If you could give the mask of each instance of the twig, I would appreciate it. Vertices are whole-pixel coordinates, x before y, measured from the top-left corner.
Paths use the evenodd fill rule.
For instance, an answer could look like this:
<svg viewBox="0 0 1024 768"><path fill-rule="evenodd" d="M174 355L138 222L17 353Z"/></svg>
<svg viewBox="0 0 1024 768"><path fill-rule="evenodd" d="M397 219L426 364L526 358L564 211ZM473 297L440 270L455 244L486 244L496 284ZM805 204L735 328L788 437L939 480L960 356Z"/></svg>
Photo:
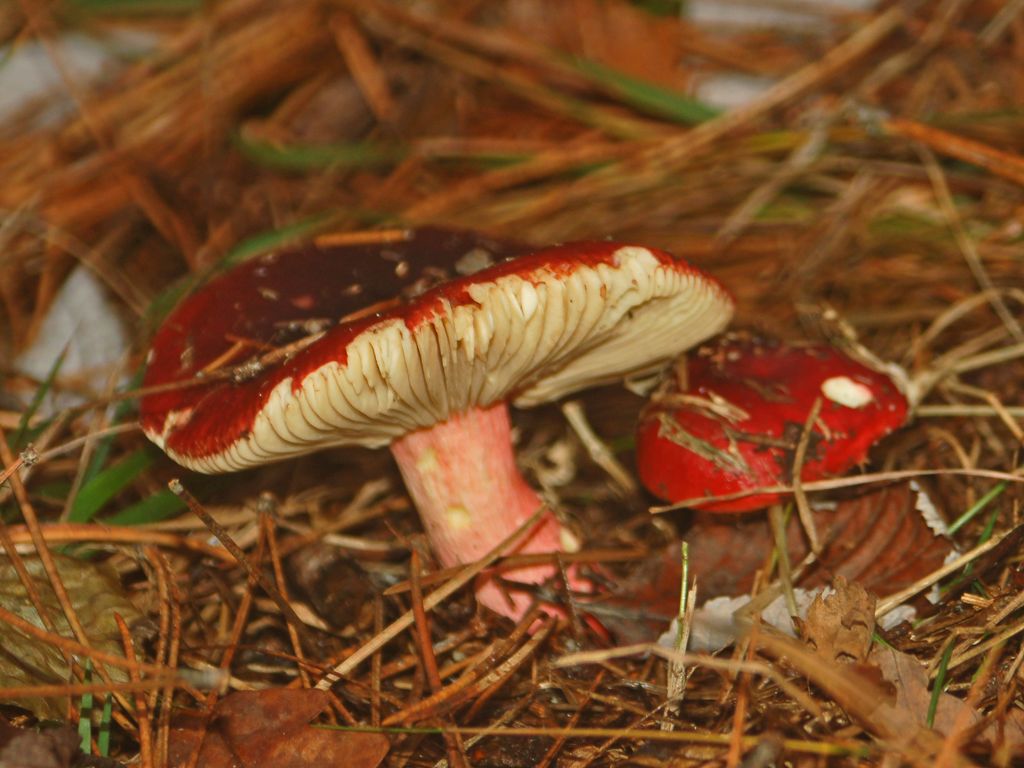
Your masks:
<svg viewBox="0 0 1024 768"><path fill-rule="evenodd" d="M225 563L236 563L234 557L223 547L211 545L195 537L186 537L177 534L125 526L110 526L94 523L53 523L40 525L40 530L44 541L54 544L80 542L105 542L119 544L151 544L163 547L190 550ZM8 528L13 544L23 546L31 544L33 540L31 531L26 526L12 526Z"/></svg>
<svg viewBox="0 0 1024 768"><path fill-rule="evenodd" d="M901 6L892 6L855 32L820 59L805 66L775 85L749 104L729 111L701 125L684 135L659 142L658 146L643 155L645 159L659 162L663 167L674 166L697 150L766 114L848 67L856 60L865 55L906 21L906 15Z"/></svg>
<svg viewBox="0 0 1024 768"><path fill-rule="evenodd" d="M153 768L153 740L151 714L144 691L136 691L134 698L135 705L134 710L135 718L138 725L138 738L140 753L139 759L142 768ZM115 612L114 617L127 660L134 663L137 661L133 642L129 628L121 615ZM141 682L140 674L137 667L133 667L128 669L131 681L135 683Z"/></svg>
<svg viewBox="0 0 1024 768"><path fill-rule="evenodd" d="M657 644L641 643L613 648L567 654L554 660L553 664L555 668L588 664L603 663L607 660L644 654L652 654L669 661L676 660L678 663L734 673L743 672L759 675L773 681L788 695L814 717L821 718L824 714L813 698L789 681L786 674L762 662L719 659L705 654L681 653ZM723 733L722 743L728 743L730 736Z"/></svg>
<svg viewBox="0 0 1024 768"><path fill-rule="evenodd" d="M688 645L697 598L697 581L695 576L691 586L689 575L689 559L688 542L682 541L680 555L682 563L680 583L680 603L677 618L678 625L674 648L680 654L685 653ZM684 697L687 678L687 666L675 660L669 660L667 683L666 712L670 715L678 715L680 705ZM661 724L661 730L672 730L674 725L670 719L664 719Z"/></svg>
<svg viewBox="0 0 1024 768"><path fill-rule="evenodd" d="M430 593L423 601L424 610L431 610L475 578L477 574L491 564L505 551L514 547L532 528L547 510L547 506L541 506L503 541L490 550L482 559L467 565L454 577L443 586ZM360 664L410 626L415 620L413 611L409 610L333 669L326 673L316 685L317 689L326 690L343 677L347 676Z"/></svg>
<svg viewBox="0 0 1024 768"><path fill-rule="evenodd" d="M402 723L412 723L430 714L442 701L451 704L453 699L457 701L461 700L460 696L471 684L478 688L485 688L500 681L528 660L540 645L544 643L557 624L557 619L547 616L526 643L492 670L478 679L475 672L466 675L432 696L420 700L401 711L394 713L384 720L384 726ZM531 617L530 621L531 625L536 617Z"/></svg>
<svg viewBox="0 0 1024 768"><path fill-rule="evenodd" d="M822 405L822 399L819 395L815 400L803 426L801 434L794 456L792 471L793 492L800 520L808 539L812 553L818 555L821 550L821 543L806 494L803 487L801 476L811 435L815 428Z"/></svg>
<svg viewBox="0 0 1024 768"><path fill-rule="evenodd" d="M585 712L587 707L594 698L594 694L603 681L607 670L600 669L589 686L585 697L580 701L567 724L567 730L575 728ZM538 764L536 768L548 768L562 749L569 737L567 733L557 737L552 743Z"/></svg>
<svg viewBox="0 0 1024 768"><path fill-rule="evenodd" d="M799 613L794 591L792 569L787 546L786 530L782 504L774 504L769 507L768 515L777 557L779 581L786 603L790 617L796 617Z"/></svg>
<svg viewBox="0 0 1024 768"><path fill-rule="evenodd" d="M592 429L581 404L578 400L571 400L562 404L561 409L564 416L586 449L591 459L608 474L622 492L628 496L635 496L638 492L638 487L632 476L618 460L608 447Z"/></svg>
<svg viewBox="0 0 1024 768"><path fill-rule="evenodd" d="M857 476L805 482L801 485L805 491L833 490L871 484L881 482L890 482L928 476L964 476L1003 480L1018 483L1024 482L1024 469L1011 472L971 468L967 469L949 468L935 469L905 470L862 474ZM793 487L789 485L774 485L748 489L733 493L714 496L703 496L680 500L669 505L653 506L648 510L654 514L687 508L699 508L708 503L738 499L752 495L789 493L793 491Z"/></svg>
<svg viewBox="0 0 1024 768"><path fill-rule="evenodd" d="M947 223L959 246L962 254L978 284L990 297L990 302L995 312L1017 342L1024 343L1024 329L1006 305L1000 292L994 290L994 285L982 261L974 242L967 233L953 199L946 177L931 151L923 145L919 144L917 148ZM1024 182L1024 168L1022 166L1020 182Z"/></svg>
<svg viewBox="0 0 1024 768"><path fill-rule="evenodd" d="M718 229L714 239L723 247L734 241L749 225L759 213L796 179L808 171L819 158L827 146L830 120L818 120L810 129L804 139L774 171L768 179L752 191L738 207L734 209Z"/></svg>
<svg viewBox="0 0 1024 768"><path fill-rule="evenodd" d="M0 605L0 620L32 638L55 647L65 652L82 656L96 662L124 669L138 669L158 677L160 684L166 684L166 669L159 665L130 661L122 657L87 646L70 638L42 629ZM115 686L118 684L111 681L106 686ZM113 690L108 687L102 690Z"/></svg>
<svg viewBox="0 0 1024 768"><path fill-rule="evenodd" d="M350 13L340 11L331 17L329 25L339 51L344 58L354 81L379 122L388 123L394 119L397 107L389 85L387 77L377 61L371 47Z"/></svg>
<svg viewBox="0 0 1024 768"><path fill-rule="evenodd" d="M171 576L170 567L164 554L152 546L146 549L146 560L151 563L156 576L157 592L161 599L161 628L155 660L171 669L178 668L181 636L181 621L180 611L181 595ZM167 686L159 692L154 691L151 697L151 708L155 708L159 702L159 715L157 719L157 736L155 761L158 768L166 768L169 747L170 728L173 700L173 687Z"/></svg>
<svg viewBox="0 0 1024 768"><path fill-rule="evenodd" d="M285 576L273 523L271 516L265 512L260 514L260 522L266 542L274 576L275 587L283 602L291 607L290 599ZM296 660L297 672L304 687L311 687L311 682L307 669L307 665L303 648L296 624L289 620L286 624L286 630L294 652Z"/></svg>
<svg viewBox="0 0 1024 768"><path fill-rule="evenodd" d="M444 686L438 671L437 659L433 652L428 615L423 607L423 597L419 582L420 560L418 552L413 550L410 557L411 602L414 615L416 631L414 635L428 683L432 693L436 694L442 690ZM449 763L453 768L465 768L466 762L458 734L446 732L444 737Z"/></svg>
<svg viewBox="0 0 1024 768"><path fill-rule="evenodd" d="M6 701L28 697L47 698L61 696L81 696L91 694L116 692L122 694L155 691L170 685L182 683L186 680L174 672L165 672L162 676L152 675L142 679L108 683L71 683L35 684L0 687L0 698Z"/></svg>
<svg viewBox="0 0 1024 768"><path fill-rule="evenodd" d="M915 595L936 583L946 576L958 570L982 555L994 549L1009 535L1015 532L1015 529L994 537L970 550L959 557L918 580L904 589L885 598L878 603L875 612L876 618L880 618Z"/></svg>
<svg viewBox="0 0 1024 768"><path fill-rule="evenodd" d="M46 544L38 517L19 474L15 472L9 475L9 479L36 552L45 571L54 594L74 635L84 647L91 648L91 643L58 570L53 555ZM0 458L6 466L15 463L4 432L0 428ZM97 660L96 671L108 685L113 681L101 660ZM118 696L127 711L127 701Z"/></svg>
<svg viewBox="0 0 1024 768"><path fill-rule="evenodd" d="M1017 154L992 147L979 141L967 138L902 117L893 117L883 121L882 126L888 133L917 141L938 153L973 165L1020 185L1024 185L1024 158Z"/></svg>
<svg viewBox="0 0 1024 768"><path fill-rule="evenodd" d="M191 512L201 519L246 572L251 583L258 584L277 606L287 623L292 626L298 635L312 643L312 639L308 637L308 630L284 596L264 576L262 572L253 566L249 559L222 525L212 517L178 479L172 479L168 484L168 488L188 505Z"/></svg>
<svg viewBox="0 0 1024 768"><path fill-rule="evenodd" d="M988 48L995 44L1005 31L1024 10L1024 0L1007 0L978 36L982 48Z"/></svg>

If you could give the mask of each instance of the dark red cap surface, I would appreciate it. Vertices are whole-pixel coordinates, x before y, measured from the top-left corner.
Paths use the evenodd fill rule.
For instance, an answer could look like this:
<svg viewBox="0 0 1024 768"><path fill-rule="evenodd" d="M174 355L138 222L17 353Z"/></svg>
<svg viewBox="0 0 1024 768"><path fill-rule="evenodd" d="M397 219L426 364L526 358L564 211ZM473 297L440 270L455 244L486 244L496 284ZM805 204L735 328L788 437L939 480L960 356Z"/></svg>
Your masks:
<svg viewBox="0 0 1024 768"><path fill-rule="evenodd" d="M181 303L161 326L152 343L143 388L188 380L212 366L237 366L297 340L323 327L331 338L245 381L218 381L145 396L140 405L142 427L152 437L163 434L168 413L190 412L190 418L164 437L168 448L192 455L213 453L246 433L269 392L283 379L315 368L328 358L344 358L346 340L385 315L399 312L432 287L458 276L458 266L490 263L524 250L525 246L464 231L423 229L407 231L407 236L354 244L313 244L254 258L213 279ZM351 322L338 323L341 319L376 308Z"/></svg>
<svg viewBox="0 0 1024 768"><path fill-rule="evenodd" d="M602 341L620 343L608 354L629 359L645 351L617 334L620 327L642 338L653 337L650 356L659 366L683 347L722 329L731 314L732 301L720 286L686 263L663 252L606 242L568 244L500 261L520 248L472 233L414 229L395 241L340 245L319 244L255 258L214 279L179 305L154 337L144 387L192 380L203 371L233 369L246 373L145 396L140 406L143 430L178 461L203 471L223 471L333 443L381 444L409 430L426 426L462 408L488 404L510 392L536 388L535 403L543 396L589 385L607 362L594 352ZM649 333L634 320L649 304L651 317L662 306L686 317L690 304L695 321L693 330ZM266 354L315 333L322 335L282 360L267 361ZM437 380L455 376L459 391L448 400ZM385 384L408 375L404 393L395 394ZM339 378L348 388L342 396L325 390ZM572 365L584 353L591 355L579 377ZM486 292L500 300L501 306L482 306ZM383 413L386 429L373 429ZM371 437L360 438L362 423ZM281 388L286 381L295 400Z"/></svg>

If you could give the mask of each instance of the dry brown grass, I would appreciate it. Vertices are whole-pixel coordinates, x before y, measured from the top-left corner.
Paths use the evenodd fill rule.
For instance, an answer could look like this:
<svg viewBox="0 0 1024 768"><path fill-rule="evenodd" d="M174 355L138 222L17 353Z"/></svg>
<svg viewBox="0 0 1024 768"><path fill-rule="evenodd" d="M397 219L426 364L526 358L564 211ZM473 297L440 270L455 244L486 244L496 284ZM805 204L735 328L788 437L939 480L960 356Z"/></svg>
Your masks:
<svg viewBox="0 0 1024 768"><path fill-rule="evenodd" d="M69 269L82 262L101 277L127 318L141 326L153 301L175 278L208 269L246 239L316 217L318 231L435 223L479 228L541 242L605 236L668 248L718 276L738 298L738 325L785 337L825 338L903 365L921 397L918 418L875 455L877 470L914 473L947 522L956 519L1004 477L1008 486L955 535L965 551L1020 524L1024 386L1024 10L1019 2L888 3L868 14L830 17L828 35L703 29L614 0L471 2L407 5L381 0L220 0L191 13L138 17L22 0L0 6L0 36L9 42L47 41L64 29L146 28L160 40L155 55L123 66L94 88L69 87L74 113L54 127L34 128L45 104L33 105L0 129L0 348L10 353L30 342ZM341 723L396 726L387 765L618 765L762 764L1011 764L1003 738L970 723L947 735L921 728L901 737L871 707L878 680L821 662L793 642L757 633L721 659L685 658L693 671L678 711L666 710L665 658L604 655L595 668L557 663L567 652L605 642L574 615L530 633L475 611L470 593L450 587L440 601L429 596L443 576L384 592L409 577L409 551L425 548L416 519L385 456L352 450L228 478L199 494L256 569L293 598L291 619L219 548L193 516L131 530L61 522L62 505L40 490L58 480L73 487L100 436L94 407L58 417L35 438L44 461L25 468L5 456L14 492L0 487L2 510L24 522L4 528L5 547L89 542L114 564L159 627L132 670L221 667L237 685L312 684L340 665L333 716ZM935 667L951 642L947 688L990 722L1005 724L1021 709L1021 584L1016 533L974 563L974 580L886 639ZM686 514L649 517L644 499L602 474L553 408L519 415L523 458L535 476L570 474L556 488L569 515L618 569L686 529ZM728 72L775 78L775 84L749 105L690 125L640 101L634 88L573 64L582 58L681 94L705 77ZM150 696L119 699L120 758L139 750L153 766L166 757L171 679L155 676ZM617 447L628 440L639 400L609 388L582 401L596 432ZM117 500L124 505L149 497L180 471L164 461L145 470ZM214 695L185 685L174 694L180 706L210 705ZM141 448L139 435L114 431L112 460ZM419 666L425 637L432 637L438 677L429 682ZM13 433L21 414L0 412L0 427ZM85 654L82 635L62 648ZM11 388L27 384L3 365ZM444 725L448 738L417 728Z"/></svg>

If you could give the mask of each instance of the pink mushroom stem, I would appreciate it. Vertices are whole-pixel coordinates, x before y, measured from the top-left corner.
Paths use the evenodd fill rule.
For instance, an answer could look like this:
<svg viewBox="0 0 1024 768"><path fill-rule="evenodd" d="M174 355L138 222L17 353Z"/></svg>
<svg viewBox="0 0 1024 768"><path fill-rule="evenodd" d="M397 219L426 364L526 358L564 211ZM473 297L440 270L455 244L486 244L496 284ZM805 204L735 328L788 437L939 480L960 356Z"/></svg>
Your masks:
<svg viewBox="0 0 1024 768"><path fill-rule="evenodd" d="M479 559L510 535L544 503L523 478L516 465L512 447L510 420L505 403L469 410L431 427L414 431L393 442L391 448L409 492L416 505L436 556L445 568ZM537 553L576 549L575 537L561 526L553 514L547 511L519 545L508 553ZM532 601L527 593L504 590L490 580L478 588L477 597L482 604L515 620L522 616ZM553 565L523 567L502 573L509 580L541 584L555 573ZM579 589L579 583L569 584Z"/></svg>

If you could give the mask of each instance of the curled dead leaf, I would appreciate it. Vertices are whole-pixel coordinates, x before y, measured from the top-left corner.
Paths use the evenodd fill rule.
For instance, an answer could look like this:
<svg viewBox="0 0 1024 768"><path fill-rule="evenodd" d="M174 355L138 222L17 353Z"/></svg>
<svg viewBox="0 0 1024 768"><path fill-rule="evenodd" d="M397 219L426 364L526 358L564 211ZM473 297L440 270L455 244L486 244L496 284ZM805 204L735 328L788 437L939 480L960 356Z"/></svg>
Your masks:
<svg viewBox="0 0 1024 768"><path fill-rule="evenodd" d="M869 661L879 669L882 675L893 687L896 705L913 715L920 724L925 723L932 695L925 666L917 659L892 647L877 645L871 651ZM933 725L934 729L948 736L957 731L976 726L983 718L982 713L974 709L966 702L948 693L943 692L938 695ZM1018 756L1024 755L1024 713L1016 709L1010 709L1002 724L990 723L979 736L994 743L1001 739L1005 747Z"/></svg>
<svg viewBox="0 0 1024 768"><path fill-rule="evenodd" d="M874 613L877 599L858 584L849 582L840 576L833 582L831 594L818 594L809 608L806 620L800 621L802 638L820 655L829 661L847 662L864 662L870 650L875 623Z"/></svg>
<svg viewBox="0 0 1024 768"><path fill-rule="evenodd" d="M893 594L940 567L954 547L949 539L935 533L916 507L915 493L908 484L897 484L838 502L833 508L816 508L814 517L823 546L819 559L795 584L803 588L823 587L836 576L861 585L865 590L883 596ZM703 602L718 597L735 597L748 594L757 572L764 567L775 545L766 515L759 513L746 515L696 514L684 538L689 542L689 569L698 581ZM678 543L671 544L630 578L621 581L614 595L600 605L599 619L623 642L644 642L658 637L677 613L681 568ZM810 550L796 515L791 516L786 533L790 562L799 563Z"/></svg>
<svg viewBox="0 0 1024 768"><path fill-rule="evenodd" d="M350 768L378 768L389 750L389 742L383 734L314 728L308 722L329 707L329 697L324 691L314 690L265 689L260 691L235 692L221 699L208 717L201 714L179 717L172 726L169 760L169 766L187 766L195 749L200 750L197 764L206 768L318 768L326 765Z"/></svg>
<svg viewBox="0 0 1024 768"><path fill-rule="evenodd" d="M806 587L824 586L837 575L858 583L867 590L883 596L897 592L940 566L953 548L951 540L935 534L915 505L915 493L907 483L889 486L836 503L834 507L814 509L814 518L823 546L818 562L799 583ZM705 597L740 595L750 590L756 570L762 568L774 544L766 517L760 514L734 518L705 514L696 516L686 535L691 551L690 569L703 581ZM809 553L809 546L795 514L787 527L787 547L791 562L797 563Z"/></svg>

